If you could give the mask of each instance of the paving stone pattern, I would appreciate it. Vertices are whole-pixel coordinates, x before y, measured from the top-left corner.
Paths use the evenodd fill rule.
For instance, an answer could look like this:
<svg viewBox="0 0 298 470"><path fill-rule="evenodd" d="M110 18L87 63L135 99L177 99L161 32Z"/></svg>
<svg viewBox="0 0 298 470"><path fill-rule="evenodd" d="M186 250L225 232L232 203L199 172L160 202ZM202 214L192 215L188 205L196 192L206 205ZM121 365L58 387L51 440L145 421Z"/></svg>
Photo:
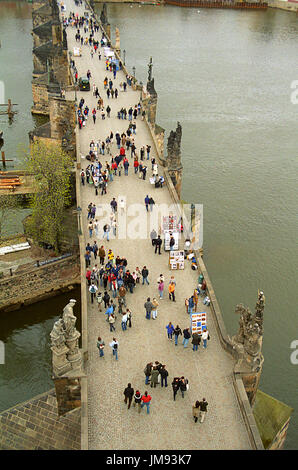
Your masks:
<svg viewBox="0 0 298 470"><path fill-rule="evenodd" d="M88 341L89 357L87 369L88 381L89 449L251 449L250 443L232 384L233 359L221 348L210 309L205 307L200 299L199 311L207 311L208 328L211 337L206 350L193 351L190 342L187 348L183 348L180 337L178 347L167 338L166 327L169 321L183 328L190 326L189 315L185 312L184 300L191 295L197 284L198 275L187 261L184 271L169 271L168 254L162 250L162 255L155 255L150 239L142 240L127 239L104 241L99 237L98 244L113 250L115 256L126 257L131 272L146 265L149 269L149 286L138 285L133 294L127 293L128 306L133 312L132 327L123 332L121 328L120 319L116 320L116 332L110 333L104 314L99 312L96 305L91 305L88 293ZM89 152L90 140L105 139L111 131L123 133L128 129L128 120L118 120L117 111L123 106L127 108L138 103L140 94L129 87L126 93L121 91L117 100L108 98L103 88L104 76L111 77L120 92L119 85L125 78L123 72L118 72L115 82L110 72L106 72L104 60L100 61L96 55L91 59L89 46L82 46L83 56L75 59L80 77L90 69L92 74L90 92L78 92L78 101L83 96L91 111L97 102L92 93L93 82L98 86L105 108L109 102L111 110L111 119L102 120L99 114L95 126L90 115L85 129L78 130L82 156ZM151 174L151 165L149 161L146 181L140 180L133 172L133 161L129 154L130 167L128 176L115 177L113 182L108 184L107 195L96 197L93 186L81 186L83 231L86 241L93 241L94 237L90 239L87 227L87 206L92 200L98 207L103 203L110 203L112 197L126 196L127 206L137 202L143 205L146 194L152 195L156 203L172 205L172 201L167 188L157 189L151 186L148 178ZM136 408L127 409L123 401L123 391L128 382L142 393L147 389L153 398L148 416L145 407L139 415ZM169 373L169 384L167 388L145 386L144 366L155 359L165 364ZM144 306L147 297L158 297L157 278L162 273L165 277L165 295L158 308L157 320L146 320ZM146 125L138 116L136 141L137 153L142 145L150 144L153 148L150 157L154 156L154 145ZM205 423L194 423L192 416L192 403L205 396L209 404ZM182 375L189 379L190 387L183 399L180 392L174 402L171 385L172 377ZM167 289L171 274L176 277L176 303L168 300ZM114 335L119 340L119 361L114 360L109 343ZM98 334L105 340L105 358L99 358L96 342ZM69 51L75 46L75 28L68 26L67 33ZM66 0L67 11L83 13L85 7L77 8L72 0ZM115 141L112 146L112 155L118 154ZM86 168L86 160L81 158L82 168ZM100 159L103 163L111 157L105 156ZM104 225L100 222L100 237ZM99 41L102 33L97 33Z"/></svg>
<svg viewBox="0 0 298 470"><path fill-rule="evenodd" d="M0 450L80 450L80 409L77 409L64 416L58 417L55 391L52 390L48 392L0 413Z"/></svg>

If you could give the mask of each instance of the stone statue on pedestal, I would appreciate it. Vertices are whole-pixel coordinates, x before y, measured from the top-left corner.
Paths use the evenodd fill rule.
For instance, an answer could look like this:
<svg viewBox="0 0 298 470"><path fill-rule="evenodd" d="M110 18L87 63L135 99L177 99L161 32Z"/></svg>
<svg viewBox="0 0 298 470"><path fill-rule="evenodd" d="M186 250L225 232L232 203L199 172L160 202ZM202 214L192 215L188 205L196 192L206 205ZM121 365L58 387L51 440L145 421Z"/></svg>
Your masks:
<svg viewBox="0 0 298 470"><path fill-rule="evenodd" d="M107 7L105 2L103 5L103 6L100 16L100 20L102 24L102 25L106 25L108 24L107 13Z"/></svg>
<svg viewBox="0 0 298 470"><path fill-rule="evenodd" d="M81 371L82 365L82 361L81 354L79 350L79 343L80 333L75 329L76 318L73 312L73 308L77 300L71 299L68 304L64 308L62 318L55 322L52 332L50 334L51 342L52 358L53 372L56 377L62 376L67 372L75 370Z"/></svg>
<svg viewBox="0 0 298 470"><path fill-rule="evenodd" d="M237 305L235 311L236 314L240 315L239 324L239 331L232 339L234 347L242 357L243 363L252 368L253 368L257 362L258 365L262 363L263 359L261 351L262 347L263 325L263 314L265 302L265 298L263 292L258 292L258 298L254 315L250 312L249 308L244 307L242 304Z"/></svg>
<svg viewBox="0 0 298 470"><path fill-rule="evenodd" d="M116 38L115 43L115 49L118 51L120 51L120 33L118 28L116 26L115 31Z"/></svg>
<svg viewBox="0 0 298 470"><path fill-rule="evenodd" d="M183 168L181 162L181 147L182 131L182 127L178 121L176 131L171 131L168 138L167 149L167 161L168 171L179 198L180 198L182 181L182 172Z"/></svg>

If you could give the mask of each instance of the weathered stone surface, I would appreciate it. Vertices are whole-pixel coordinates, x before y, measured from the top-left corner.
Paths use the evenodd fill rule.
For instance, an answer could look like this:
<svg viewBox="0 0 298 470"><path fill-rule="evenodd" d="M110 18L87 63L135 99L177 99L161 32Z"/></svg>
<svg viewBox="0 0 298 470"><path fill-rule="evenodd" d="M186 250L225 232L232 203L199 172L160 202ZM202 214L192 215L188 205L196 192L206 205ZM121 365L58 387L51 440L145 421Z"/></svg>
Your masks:
<svg viewBox="0 0 298 470"><path fill-rule="evenodd" d="M9 277L0 280L0 310L6 309L15 304L25 304L33 298L43 297L44 294L76 283L80 283L80 274L77 256L73 256L44 266L28 268L26 272Z"/></svg>
<svg viewBox="0 0 298 470"><path fill-rule="evenodd" d="M0 450L47 450L51 449L62 450L80 450L80 409L75 410L65 416L58 416L57 403L55 392L56 391L52 390L1 413L0 414Z"/></svg>

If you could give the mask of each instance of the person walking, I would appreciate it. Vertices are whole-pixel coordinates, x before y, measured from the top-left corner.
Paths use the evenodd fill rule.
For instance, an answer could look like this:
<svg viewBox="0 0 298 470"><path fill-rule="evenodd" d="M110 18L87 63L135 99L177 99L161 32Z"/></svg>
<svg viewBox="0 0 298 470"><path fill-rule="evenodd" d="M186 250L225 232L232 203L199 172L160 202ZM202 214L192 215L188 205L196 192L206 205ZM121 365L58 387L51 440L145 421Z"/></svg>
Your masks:
<svg viewBox="0 0 298 470"><path fill-rule="evenodd" d="M173 300L174 302L176 301L175 298L175 283L171 281L170 281L168 289L169 293L169 300Z"/></svg>
<svg viewBox="0 0 298 470"><path fill-rule="evenodd" d="M142 412L141 411L141 398L142 398L141 394L139 390L138 390L135 392L133 405L134 407L137 406L138 408L138 413Z"/></svg>
<svg viewBox="0 0 298 470"><path fill-rule="evenodd" d="M155 254L156 254L158 250L158 254L161 255L161 251L159 250L161 250L162 240L159 234L156 239L154 241L155 250Z"/></svg>
<svg viewBox="0 0 298 470"><path fill-rule="evenodd" d="M122 315L121 325L122 329L122 331L125 331L127 328L127 314L125 311Z"/></svg>
<svg viewBox="0 0 298 470"><path fill-rule="evenodd" d="M89 235L90 239L91 238L93 233L93 227L94 229L93 222L91 219L88 225Z"/></svg>
<svg viewBox="0 0 298 470"><path fill-rule="evenodd" d="M101 292L97 292L96 296L98 308L99 311L102 312L102 307L103 297Z"/></svg>
<svg viewBox="0 0 298 470"><path fill-rule="evenodd" d="M198 420L200 411L200 401L197 400L192 407L192 412L195 424Z"/></svg>
<svg viewBox="0 0 298 470"><path fill-rule="evenodd" d="M202 333L203 347L205 350L207 347L207 340L210 339L209 333L207 329L204 329Z"/></svg>
<svg viewBox="0 0 298 470"><path fill-rule="evenodd" d="M199 344L200 346L201 339L200 335L197 333L193 333L192 336L193 351L197 351L198 349Z"/></svg>
<svg viewBox="0 0 298 470"><path fill-rule="evenodd" d="M115 331L114 322L115 324L115 317L113 313L109 315L108 320L110 328L110 332Z"/></svg>
<svg viewBox="0 0 298 470"><path fill-rule="evenodd" d="M147 364L144 370L145 376L145 385L148 385L149 383L149 379L151 375L151 371L153 366L153 363L151 362Z"/></svg>
<svg viewBox="0 0 298 470"><path fill-rule="evenodd" d="M159 371L157 367L155 365L152 369L151 374L151 389L152 387L156 388L156 386L158 383Z"/></svg>
<svg viewBox="0 0 298 470"><path fill-rule="evenodd" d="M174 332L174 327L170 321L169 324L166 326L168 338L169 339L172 341L172 336Z"/></svg>
<svg viewBox="0 0 298 470"><path fill-rule="evenodd" d="M194 304L194 299L193 294L188 300L188 313L191 315L193 312L194 307L195 303Z"/></svg>
<svg viewBox="0 0 298 470"><path fill-rule="evenodd" d="M134 394L134 390L131 386L131 383L128 383L128 384L123 393L124 393L124 402L126 405L128 401L128 409L130 409L131 404Z"/></svg>
<svg viewBox="0 0 298 470"><path fill-rule="evenodd" d="M130 329L132 326L132 314L131 310L127 308L126 310L127 320L127 324Z"/></svg>
<svg viewBox="0 0 298 470"><path fill-rule="evenodd" d="M105 309L109 306L110 296L107 291L104 291L103 299L104 303L104 307Z"/></svg>
<svg viewBox="0 0 298 470"><path fill-rule="evenodd" d="M104 261L105 259L106 253L104 249L104 248L103 244L99 249L98 251L98 255L100 259L100 264L103 265L104 265Z"/></svg>
<svg viewBox="0 0 298 470"><path fill-rule="evenodd" d="M157 308L159 304L158 303L156 298L154 297L152 300L153 307L152 312L152 319L156 320L155 319L157 318Z"/></svg>
<svg viewBox="0 0 298 470"><path fill-rule="evenodd" d="M141 399L141 408L143 408L146 404L147 410L147 414L149 414L150 413L149 408L150 410L150 405L152 398L148 393L149 392L145 391L144 394Z"/></svg>
<svg viewBox="0 0 298 470"><path fill-rule="evenodd" d="M89 286L89 291L91 295L91 303L93 304L94 299L96 295L96 293L98 289L96 285L92 281L90 288Z"/></svg>
<svg viewBox="0 0 298 470"><path fill-rule="evenodd" d="M126 292L127 292L125 287L123 286L125 285L121 285L118 291L119 297L123 302L123 304L126 308Z"/></svg>
<svg viewBox="0 0 298 470"><path fill-rule="evenodd" d="M187 328L183 330L183 339L182 343L184 346L184 348L186 348L188 344L189 340L191 336L189 328Z"/></svg>
<svg viewBox="0 0 298 470"><path fill-rule="evenodd" d="M167 379L168 375L169 375L165 365L162 365L161 369L160 370L161 382L161 386L162 388L164 384L166 388L167 386Z"/></svg>
<svg viewBox="0 0 298 470"><path fill-rule="evenodd" d="M118 351L119 343L116 338L113 338L113 340L110 344L110 345L112 349L113 357L114 355L117 362L118 358Z"/></svg>
<svg viewBox="0 0 298 470"><path fill-rule="evenodd" d="M159 281L158 283L158 287L159 297L162 301L163 299L164 283L164 281Z"/></svg>
<svg viewBox="0 0 298 470"><path fill-rule="evenodd" d="M144 200L147 213L148 211L148 207L150 203L150 199L148 195L147 194Z"/></svg>
<svg viewBox="0 0 298 470"><path fill-rule="evenodd" d="M175 342L175 346L179 345L178 344L178 341L179 335L182 335L182 332L180 327L179 326L178 324L174 330Z"/></svg>
<svg viewBox="0 0 298 470"><path fill-rule="evenodd" d="M106 236L107 240L108 242L109 240L110 225L109 224L105 224L103 228L103 240Z"/></svg>
<svg viewBox="0 0 298 470"><path fill-rule="evenodd" d="M208 403L204 397L200 403L200 411L199 415L200 421L202 424L204 420L207 412L207 409Z"/></svg>
<svg viewBox="0 0 298 470"><path fill-rule="evenodd" d="M150 297L148 297L146 303L145 301L144 305L146 312L146 319L149 319L149 321L151 317L151 313L154 307L150 299Z"/></svg>
<svg viewBox="0 0 298 470"><path fill-rule="evenodd" d="M174 401L175 401L176 395L180 387L180 380L177 376L176 378L174 378L172 382L173 396Z"/></svg>
<svg viewBox="0 0 298 470"><path fill-rule="evenodd" d="M97 343L97 347L99 350L99 357L103 357L104 355L104 349L105 343L102 339L101 337L98 337Z"/></svg>
<svg viewBox="0 0 298 470"><path fill-rule="evenodd" d="M189 385L188 384L188 379L184 378L184 377L183 375L180 379L180 388L182 396L182 398L184 398L184 394L188 389Z"/></svg>
<svg viewBox="0 0 298 470"><path fill-rule="evenodd" d="M146 266L144 266L141 272L143 280L142 279L142 284L143 286L145 282L149 285L148 277L149 273L149 272Z"/></svg>

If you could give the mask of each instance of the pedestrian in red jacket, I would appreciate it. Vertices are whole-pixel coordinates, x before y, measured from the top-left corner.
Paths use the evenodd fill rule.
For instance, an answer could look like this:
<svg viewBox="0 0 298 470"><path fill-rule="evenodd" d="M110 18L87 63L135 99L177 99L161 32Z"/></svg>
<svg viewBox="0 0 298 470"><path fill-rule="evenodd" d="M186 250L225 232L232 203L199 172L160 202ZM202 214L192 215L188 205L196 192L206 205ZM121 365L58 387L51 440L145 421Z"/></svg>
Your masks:
<svg viewBox="0 0 298 470"><path fill-rule="evenodd" d="M143 408L146 404L147 410L147 414L149 414L150 410L149 412L150 405L152 398L148 393L146 390L145 392L141 399L142 405L141 403L141 408Z"/></svg>

